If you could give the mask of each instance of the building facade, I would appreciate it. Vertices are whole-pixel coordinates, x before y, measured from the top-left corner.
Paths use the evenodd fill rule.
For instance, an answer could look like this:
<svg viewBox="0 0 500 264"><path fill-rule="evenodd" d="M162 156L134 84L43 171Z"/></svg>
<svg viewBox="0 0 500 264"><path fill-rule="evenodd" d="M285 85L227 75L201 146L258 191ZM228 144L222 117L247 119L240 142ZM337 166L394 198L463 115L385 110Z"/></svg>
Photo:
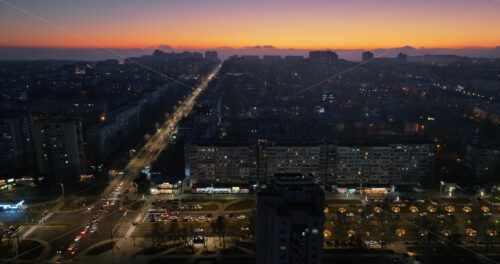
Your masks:
<svg viewBox="0 0 500 264"><path fill-rule="evenodd" d="M84 155L82 127L81 121L77 120L63 119L49 119L33 122L33 143L39 172L53 178L57 182L74 182L79 179L80 175L85 173L85 159Z"/></svg>
<svg viewBox="0 0 500 264"><path fill-rule="evenodd" d="M267 264L268 263L302 263L322 263L323 241L325 199L323 190L311 180L295 179L277 179L274 183L260 190L258 194L257 211L257 263Z"/></svg>
<svg viewBox="0 0 500 264"><path fill-rule="evenodd" d="M436 148L434 143L399 143L397 144L363 145L351 145L333 144L298 146L253 145L245 146L200 146L193 144L186 145L185 160L187 175L195 183L248 184L270 182L275 181L275 174L299 172L318 182L326 184L355 185L410 185L431 180L435 161Z"/></svg>
<svg viewBox="0 0 500 264"><path fill-rule="evenodd" d="M33 154L31 134L32 118L30 114L20 114L12 116L0 118L0 167L5 168L21 168L32 160Z"/></svg>
<svg viewBox="0 0 500 264"><path fill-rule="evenodd" d="M479 179L484 179L489 177L493 177L500 172L500 146L496 146L475 144L473 145L468 145L467 148L466 160L465 164L471 172L473 176Z"/></svg>

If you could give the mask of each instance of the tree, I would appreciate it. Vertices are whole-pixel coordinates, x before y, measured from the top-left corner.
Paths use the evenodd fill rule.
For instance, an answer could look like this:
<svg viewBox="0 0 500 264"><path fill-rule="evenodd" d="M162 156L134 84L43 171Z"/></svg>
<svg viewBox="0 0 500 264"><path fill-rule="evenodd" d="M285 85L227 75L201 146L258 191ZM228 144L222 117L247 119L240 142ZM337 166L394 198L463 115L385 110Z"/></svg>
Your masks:
<svg viewBox="0 0 500 264"><path fill-rule="evenodd" d="M222 238L223 247L225 250L225 244L226 226L227 225L225 217L220 215L219 215L214 222L213 221L211 225L213 232L213 233L217 234L220 238Z"/></svg>
<svg viewBox="0 0 500 264"><path fill-rule="evenodd" d="M151 246L154 248L158 248L162 245L161 244L167 241L167 233L165 229L162 225L158 223L154 223L152 228L147 237L149 237L151 241Z"/></svg>
<svg viewBox="0 0 500 264"><path fill-rule="evenodd" d="M141 194L146 195L150 193L150 182L146 174L142 173L139 176L134 179L134 183L138 184L137 185L137 194Z"/></svg>
<svg viewBox="0 0 500 264"><path fill-rule="evenodd" d="M252 210L249 216L249 224L250 238L253 240L251 241L255 241L257 230L257 218L256 211L254 210Z"/></svg>
<svg viewBox="0 0 500 264"><path fill-rule="evenodd" d="M172 241L176 241L179 239L180 235L180 228L178 223L176 222L172 222L167 232L167 237Z"/></svg>
<svg viewBox="0 0 500 264"><path fill-rule="evenodd" d="M184 244L185 247L189 247L193 253L194 251L194 247L193 242L194 232L193 227L192 225L188 225L181 228L180 233L181 239L183 240Z"/></svg>

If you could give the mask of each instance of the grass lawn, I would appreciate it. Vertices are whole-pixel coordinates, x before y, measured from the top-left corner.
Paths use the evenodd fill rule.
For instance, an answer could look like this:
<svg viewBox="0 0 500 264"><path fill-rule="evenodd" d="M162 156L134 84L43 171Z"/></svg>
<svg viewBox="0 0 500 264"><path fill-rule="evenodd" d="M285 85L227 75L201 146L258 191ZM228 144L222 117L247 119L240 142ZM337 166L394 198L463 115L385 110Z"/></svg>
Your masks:
<svg viewBox="0 0 500 264"><path fill-rule="evenodd" d="M207 204L201 204L202 208L201 210L206 211L215 211L219 209L217 208L219 208L217 204L213 203L209 203Z"/></svg>
<svg viewBox="0 0 500 264"><path fill-rule="evenodd" d="M357 199L326 199L326 203L329 204L352 204L356 205L357 204L362 204L361 200Z"/></svg>
<svg viewBox="0 0 500 264"><path fill-rule="evenodd" d="M220 203L225 204L230 203L235 201L237 199L214 199L211 201Z"/></svg>
<svg viewBox="0 0 500 264"><path fill-rule="evenodd" d="M159 258L157 259L153 259L148 262L150 264L166 264L164 263L173 264L184 264L186 263L186 259L184 258ZM215 262L215 259L214 260Z"/></svg>
<svg viewBox="0 0 500 264"><path fill-rule="evenodd" d="M223 257L223 263L230 263L247 264L252 264L256 263L256 258L252 256L243 256L241 257Z"/></svg>
<svg viewBox="0 0 500 264"><path fill-rule="evenodd" d="M49 202L39 203L32 206L30 206L25 210L32 211L40 211L49 210L53 208L57 203L56 201L51 201Z"/></svg>
<svg viewBox="0 0 500 264"><path fill-rule="evenodd" d="M471 201L469 198L463 197L455 197L449 198L443 197L445 198L438 198L434 199L434 198L431 200L442 201L442 203L449 203L464 204L471 203Z"/></svg>
<svg viewBox="0 0 500 264"><path fill-rule="evenodd" d="M114 246L115 242L108 242L101 245L95 247L89 250L86 254L89 255L98 255L107 251L111 250Z"/></svg>
<svg viewBox="0 0 500 264"><path fill-rule="evenodd" d="M22 259L26 260L33 259L40 257L41 253L43 252L44 246L40 243L38 241L30 240L23 240L19 242L19 258Z"/></svg>
<svg viewBox="0 0 500 264"><path fill-rule="evenodd" d="M60 227L70 227L71 225L71 223L69 222L47 222L43 224L43 226Z"/></svg>
<svg viewBox="0 0 500 264"><path fill-rule="evenodd" d="M248 210L255 209L257 205L256 202L256 200L252 199L248 199L244 200L238 201L237 202L230 204L229 205L225 207L225 211L231 211Z"/></svg>
<svg viewBox="0 0 500 264"><path fill-rule="evenodd" d="M145 201L143 200L136 201L132 200L127 200L123 202L124 207L131 210L138 210L144 205Z"/></svg>
<svg viewBox="0 0 500 264"><path fill-rule="evenodd" d="M369 255L358 256L349 254L349 255L342 256L344 255L331 255L323 256L323 263L347 264L357 263L376 264L387 263L391 263L389 257L384 255L377 254Z"/></svg>
<svg viewBox="0 0 500 264"><path fill-rule="evenodd" d="M185 226L192 225L196 227L209 227L211 223L207 222L200 223L192 222L177 222L177 223L179 226L181 228ZM139 226L150 227L151 227L156 224L159 224L165 226L165 228L167 228L174 223L168 222L155 222L157 223L149 222L143 222L145 223L140 223Z"/></svg>
<svg viewBox="0 0 500 264"><path fill-rule="evenodd" d="M2 241L4 242L0 242L0 260L3 260L14 257L14 255L12 251L12 248L13 244L11 243L6 242L8 241Z"/></svg>
<svg viewBox="0 0 500 264"><path fill-rule="evenodd" d="M154 255L169 249L172 246L168 245L162 245L158 247L151 247L145 248L138 252L136 255Z"/></svg>
<svg viewBox="0 0 500 264"><path fill-rule="evenodd" d="M190 255L195 253L197 251L194 249L192 250L191 248L183 246L180 246L173 250L165 254L168 255Z"/></svg>
<svg viewBox="0 0 500 264"><path fill-rule="evenodd" d="M223 254L230 255L248 255L248 253L237 247L231 247L221 250L222 255Z"/></svg>
<svg viewBox="0 0 500 264"><path fill-rule="evenodd" d="M62 211L69 211L81 209L85 207L85 206L89 206L96 202L96 197L82 197L80 198L70 198L65 201L63 205L60 209Z"/></svg>
<svg viewBox="0 0 500 264"><path fill-rule="evenodd" d="M434 264L443 264L470 263L481 263L479 259L476 256L472 255L456 255L452 253L450 254L446 254L435 256L437 255L425 256L418 256L415 258L423 263Z"/></svg>

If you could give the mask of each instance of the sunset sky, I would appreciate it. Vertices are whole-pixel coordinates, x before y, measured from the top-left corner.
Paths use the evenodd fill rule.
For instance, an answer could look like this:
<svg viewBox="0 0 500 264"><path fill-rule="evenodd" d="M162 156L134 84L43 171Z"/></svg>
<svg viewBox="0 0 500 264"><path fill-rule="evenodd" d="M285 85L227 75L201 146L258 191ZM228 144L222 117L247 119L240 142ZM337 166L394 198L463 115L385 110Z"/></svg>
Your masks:
<svg viewBox="0 0 500 264"><path fill-rule="evenodd" d="M302 1L294 0L169 0L165 1L147 0L84 0L80 1L62 0L0 0L0 46L43 47L87 47L95 48L96 44L116 48L143 48L161 45L169 45L175 48L214 48L225 46L236 48L258 45L272 45L277 48L316 49L331 48L384 48L408 45L416 47L491 47L500 45L500 0L375 0L371 1L351 0L347 1L319 0ZM89 40L85 41L5 4L7 2Z"/></svg>

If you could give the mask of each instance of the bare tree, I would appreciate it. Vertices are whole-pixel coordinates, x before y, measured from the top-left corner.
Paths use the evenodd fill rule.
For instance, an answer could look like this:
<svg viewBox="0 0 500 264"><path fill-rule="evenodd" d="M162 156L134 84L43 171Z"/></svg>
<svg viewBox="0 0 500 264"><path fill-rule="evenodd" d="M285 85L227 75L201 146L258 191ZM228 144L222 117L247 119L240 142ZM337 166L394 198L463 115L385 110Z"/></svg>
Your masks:
<svg viewBox="0 0 500 264"><path fill-rule="evenodd" d="M218 216L214 222L212 222L211 228L212 226L213 233L217 234L222 240L223 247L225 250L225 245L226 227L227 226L226 219L223 217L225 216Z"/></svg>

